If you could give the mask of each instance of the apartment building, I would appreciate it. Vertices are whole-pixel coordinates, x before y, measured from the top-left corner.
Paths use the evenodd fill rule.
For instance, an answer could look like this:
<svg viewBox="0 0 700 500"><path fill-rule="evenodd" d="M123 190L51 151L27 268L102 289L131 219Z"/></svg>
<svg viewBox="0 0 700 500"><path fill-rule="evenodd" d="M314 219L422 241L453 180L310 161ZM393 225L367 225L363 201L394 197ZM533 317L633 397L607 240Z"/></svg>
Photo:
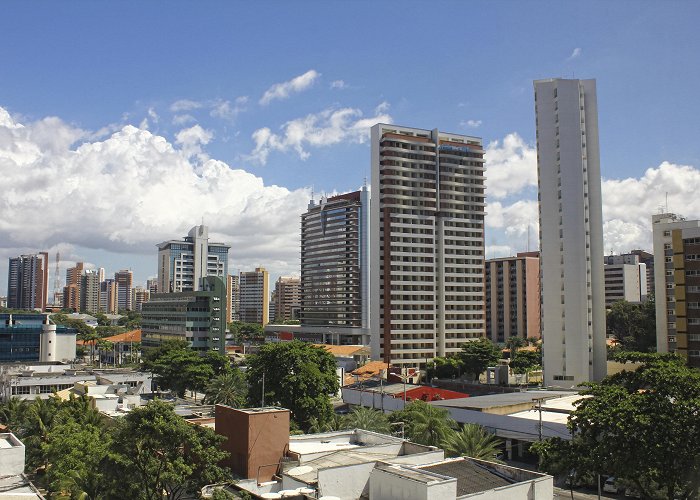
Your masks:
<svg viewBox="0 0 700 500"><path fill-rule="evenodd" d="M227 323L235 321L240 321L240 277L237 275L227 275Z"/></svg>
<svg viewBox="0 0 700 500"><path fill-rule="evenodd" d="M480 138L388 124L377 124L371 128L371 152L373 199L371 206L371 246L370 258L372 274L371 344L373 356L398 366L424 366L431 358L458 353L464 343L485 335L484 270L484 210L485 206L483 145Z"/></svg>
<svg viewBox="0 0 700 500"><path fill-rule="evenodd" d="M42 252L35 254L23 255L9 259L8 274L7 307L15 309L37 309L44 310L48 301L48 273L49 261L47 252Z"/></svg>
<svg viewBox="0 0 700 500"><path fill-rule="evenodd" d="M85 270L84 274L80 277L80 306L78 310L86 312L95 313L100 310L100 284L98 271L94 270Z"/></svg>
<svg viewBox="0 0 700 500"><path fill-rule="evenodd" d="M300 315L301 301L301 279L298 277L286 277L280 276L275 284L275 288L272 295L274 304L274 315L271 320L278 321L298 320Z"/></svg>
<svg viewBox="0 0 700 500"><path fill-rule="evenodd" d="M107 314L117 314L118 310L116 281L109 277L100 283L100 294L99 298L100 304L100 311Z"/></svg>
<svg viewBox="0 0 700 500"><path fill-rule="evenodd" d="M182 240L170 240L158 244L158 280L157 284L159 293L190 291L200 290L202 285L202 278L209 276L217 276L224 280L228 274L228 253L230 246L223 243L209 242L208 226L200 225L192 228Z"/></svg>
<svg viewBox="0 0 700 500"><path fill-rule="evenodd" d="M269 285L269 274L262 266L250 272L241 272L239 276L240 290L240 318L242 322L253 323L258 323L264 326L269 322L269 302L270 298Z"/></svg>
<svg viewBox="0 0 700 500"><path fill-rule="evenodd" d="M524 339L531 337L540 337L540 273L539 252L522 252L513 257L490 259L486 260L486 336L496 343L503 343L509 338L514 336Z"/></svg>
<svg viewBox="0 0 700 500"><path fill-rule="evenodd" d="M605 293L605 304L606 308L610 308L614 302L622 300L633 303L640 303L647 300L647 272L646 265L639 261L640 255L631 253L629 254L605 256L604 261Z"/></svg>
<svg viewBox="0 0 700 500"><path fill-rule="evenodd" d="M117 296L117 306L119 310L134 310L132 293L133 281L133 274L131 270L121 270L115 273L115 280Z"/></svg>
<svg viewBox="0 0 700 500"><path fill-rule="evenodd" d="M673 352L687 355L689 318L691 314L695 323L695 311L688 308L688 301L694 302L696 290L700 284L696 284L694 259L685 259L686 247L683 239L695 239L694 233L700 228L700 220L688 220L674 212L652 215L652 224L655 282L656 331L657 351L662 353ZM693 243L688 242L688 255L694 255ZM679 332L679 322L681 327Z"/></svg>
<svg viewBox="0 0 700 500"><path fill-rule="evenodd" d="M541 264L543 363L545 384L549 386L571 387L583 382L601 380L606 374L605 316L601 188L596 85L596 80L546 79L534 81L538 164L539 216Z"/></svg>
<svg viewBox="0 0 700 500"><path fill-rule="evenodd" d="M82 277L85 267L83 262L77 262L76 265L66 270L66 284L63 290L63 308L70 309L76 311L80 310L81 289L82 281Z"/></svg>

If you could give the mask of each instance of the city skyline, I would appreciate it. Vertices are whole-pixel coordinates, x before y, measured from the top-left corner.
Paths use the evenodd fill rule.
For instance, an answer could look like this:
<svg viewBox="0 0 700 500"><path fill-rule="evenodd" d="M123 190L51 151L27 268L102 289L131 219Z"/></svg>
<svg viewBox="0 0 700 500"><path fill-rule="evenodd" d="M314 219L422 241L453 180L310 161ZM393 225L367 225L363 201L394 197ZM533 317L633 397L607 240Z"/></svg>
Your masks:
<svg viewBox="0 0 700 500"><path fill-rule="evenodd" d="M289 6L232 7L219 4L219 16L185 6L168 14L155 31L150 24L165 14L156 6L99 9L82 2L57 8L42 5L43 16L34 16L34 2L8 4L12 14L0 21L0 58L6 71L0 90L0 169L10 185L24 185L24 197L5 189L0 198L7 224L0 232L0 258L48 251L53 275L55 251L61 250L63 273L78 260L112 272L131 267L137 284L157 274L154 245L203 222L211 228L212 238L230 245L230 273L266 266L273 281L280 275L299 275L299 222L311 195L358 190L370 172L369 127L378 121L405 123L483 137L487 170L486 258L501 257L527 250L526 237L530 227L530 250L536 250L537 212L532 79L574 75L598 80L605 253L624 253L638 246L651 251L651 215L661 206L690 217L700 216L700 201L691 195L700 185L700 152L690 120L699 105L693 94L700 72L693 56L698 36L691 21L698 6L682 2L660 11L651 4L589 4L582 6L519 5L509 2L453 7L455 13L469 14L474 37L453 28L462 16L442 20L444 27L426 26L425 34L445 49L437 57L448 65L416 69L409 75L401 63L376 52L377 43L400 33L380 21L390 13L409 23L417 14L380 5L365 17L367 39L354 37L354 27L340 19L368 11L367 4L326 6L315 4L307 19ZM474 78L475 56L456 57L450 48L475 45L482 74ZM262 22L286 19L279 32L250 35ZM209 27L200 37L180 38L181 30L193 24ZM53 47L40 43L40 33L62 40ZM111 14L91 24L80 20L98 12ZM5 294L6 268L0 265L0 294ZM415 55L432 53L433 48L415 43ZM684 78L671 79L678 67L684 67ZM439 80L436 94L424 92ZM302 50L306 43L324 50Z"/></svg>

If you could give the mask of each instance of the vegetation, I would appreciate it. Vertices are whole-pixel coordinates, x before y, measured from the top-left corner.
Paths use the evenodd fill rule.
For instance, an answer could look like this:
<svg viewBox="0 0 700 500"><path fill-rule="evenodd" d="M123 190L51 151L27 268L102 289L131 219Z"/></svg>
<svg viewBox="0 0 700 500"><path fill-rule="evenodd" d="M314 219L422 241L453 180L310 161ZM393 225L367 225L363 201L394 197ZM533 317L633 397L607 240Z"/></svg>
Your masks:
<svg viewBox="0 0 700 500"><path fill-rule="evenodd" d="M494 461L501 461L496 458L500 451L501 440L492 434L488 433L483 427L477 424L465 424L461 430L450 432L441 444L449 456L466 456L483 460Z"/></svg>
<svg viewBox="0 0 700 500"><path fill-rule="evenodd" d="M641 304L635 304L625 301L614 302L608 311L606 321L607 335L616 339L619 343L619 349L624 351L653 352L656 348L656 329L655 302L652 295L647 301Z"/></svg>
<svg viewBox="0 0 700 500"><path fill-rule="evenodd" d="M462 351L459 355L465 373L469 373L476 379L490 366L494 365L498 362L502 355L501 350L488 339L482 337L477 340L467 342L462 346Z"/></svg>
<svg viewBox="0 0 700 500"><path fill-rule="evenodd" d="M142 320L142 316L140 312L136 311L128 310L120 310L119 312L122 316L118 321L118 325L123 327L129 330L137 329L141 327Z"/></svg>
<svg viewBox="0 0 700 500"><path fill-rule="evenodd" d="M175 414L172 405L156 400L143 407L134 409L126 416L112 421L104 418L92 408L88 397L72 397L64 402L53 396L47 399L30 402L12 399L0 405L0 421L21 439L26 447L27 471L36 473L36 483L47 489L51 498L112 499L130 498L147 500L167 498L172 499L195 495L202 486L226 480L230 474L218 464L228 455L219 448L222 438L207 428L191 425Z"/></svg>
<svg viewBox="0 0 700 500"><path fill-rule="evenodd" d="M347 415L345 419L345 424L347 428L356 429L362 429L375 432L387 434L390 433L390 425L389 420L384 413L370 408L359 406L361 407L355 407L352 412Z"/></svg>
<svg viewBox="0 0 700 500"><path fill-rule="evenodd" d="M244 341L260 340L264 339L264 329L262 325L257 323L246 323L238 321L235 321L228 324L227 327L229 331L233 336L235 342L240 343Z"/></svg>
<svg viewBox="0 0 700 500"><path fill-rule="evenodd" d="M512 360L518 349L527 345L527 341L521 337L516 336L512 336L507 339L505 343L506 347L510 350L510 356Z"/></svg>
<svg viewBox="0 0 700 500"><path fill-rule="evenodd" d="M453 431L457 424L449 417L449 413L446 409L434 406L420 400L414 400L407 405L403 410L393 412L389 417L390 422L395 423L403 422L405 437L414 442L421 444L433 446L439 446Z"/></svg>
<svg viewBox="0 0 700 500"><path fill-rule="evenodd" d="M436 377L441 379L458 378L461 374L463 370L461 360L454 357L435 357L432 361L427 363L427 379L431 380Z"/></svg>
<svg viewBox="0 0 700 500"><path fill-rule="evenodd" d="M247 383L243 373L239 369L235 368L226 373L223 373L213 379L205 386L205 404L218 404L227 405L235 408L239 408L245 406L248 390Z"/></svg>
<svg viewBox="0 0 700 500"><path fill-rule="evenodd" d="M696 498L700 480L700 462L697 457L700 446L700 428L697 424L700 411L700 373L696 370L686 367L681 359L673 356L645 353L637 354L629 353L625 359L643 363L634 371L625 371L606 378L599 384L593 384L584 394L593 396L582 400L570 417L568 425L574 437L571 441L554 439L535 444L533 448L539 455L541 468L555 474L576 469L578 477L587 474L614 475L632 484L643 498Z"/></svg>
<svg viewBox="0 0 700 500"><path fill-rule="evenodd" d="M535 351L526 351L522 350L518 351L513 355L511 357L510 366L514 373L518 374L522 374L541 369L541 353L539 350Z"/></svg>
<svg viewBox="0 0 700 500"><path fill-rule="evenodd" d="M250 357L247 374L249 383L248 401L251 406L260 406L264 378L265 404L279 405L290 410L292 417L303 430L309 429L314 417L318 425L325 425L331 418L333 414L330 395L337 393L339 387L336 371L336 363L334 357L324 349L298 341L280 343L272 343L261 346L259 353Z"/></svg>

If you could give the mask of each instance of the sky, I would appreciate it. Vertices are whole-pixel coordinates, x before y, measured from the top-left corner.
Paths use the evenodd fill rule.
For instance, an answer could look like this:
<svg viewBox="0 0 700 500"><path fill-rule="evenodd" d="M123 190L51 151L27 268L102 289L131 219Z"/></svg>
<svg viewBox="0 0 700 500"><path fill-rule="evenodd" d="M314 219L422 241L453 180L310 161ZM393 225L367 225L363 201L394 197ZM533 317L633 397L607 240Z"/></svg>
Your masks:
<svg viewBox="0 0 700 500"><path fill-rule="evenodd" d="M266 266L273 277L299 274L299 220L311 196L356 190L370 177L369 126L384 122L482 137L486 146L487 186L487 258L537 248L537 183L532 80L545 77L597 79L606 254L651 247L650 216L662 209L700 218L700 142L699 138L700 34L697 29L700 7L697 2L604 1L596 2L512 1L430 2L404 1L128 2L4 1L0 25L0 263L13 256L47 250L51 253L52 289L55 251L61 252L61 282L65 282L65 269L78 261L105 268L108 276L120 269L133 269L136 285L156 274L156 243L185 236L190 227L205 222L213 238L231 245L229 270ZM7 265L0 265L0 295L6 291Z"/></svg>

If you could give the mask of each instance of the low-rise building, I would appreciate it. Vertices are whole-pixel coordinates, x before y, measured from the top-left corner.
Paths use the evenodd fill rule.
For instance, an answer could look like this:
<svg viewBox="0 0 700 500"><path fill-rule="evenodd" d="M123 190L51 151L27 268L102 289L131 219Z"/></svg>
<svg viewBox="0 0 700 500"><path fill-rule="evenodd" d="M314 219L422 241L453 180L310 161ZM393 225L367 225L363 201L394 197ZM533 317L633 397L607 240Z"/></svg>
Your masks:
<svg viewBox="0 0 700 500"><path fill-rule="evenodd" d="M0 499L18 500L45 499L38 490L24 474L25 464L25 446L13 433L0 433Z"/></svg>
<svg viewBox="0 0 700 500"><path fill-rule="evenodd" d="M76 330L64 326L51 323L48 315L40 314L0 314L0 362L73 361L76 356Z"/></svg>

